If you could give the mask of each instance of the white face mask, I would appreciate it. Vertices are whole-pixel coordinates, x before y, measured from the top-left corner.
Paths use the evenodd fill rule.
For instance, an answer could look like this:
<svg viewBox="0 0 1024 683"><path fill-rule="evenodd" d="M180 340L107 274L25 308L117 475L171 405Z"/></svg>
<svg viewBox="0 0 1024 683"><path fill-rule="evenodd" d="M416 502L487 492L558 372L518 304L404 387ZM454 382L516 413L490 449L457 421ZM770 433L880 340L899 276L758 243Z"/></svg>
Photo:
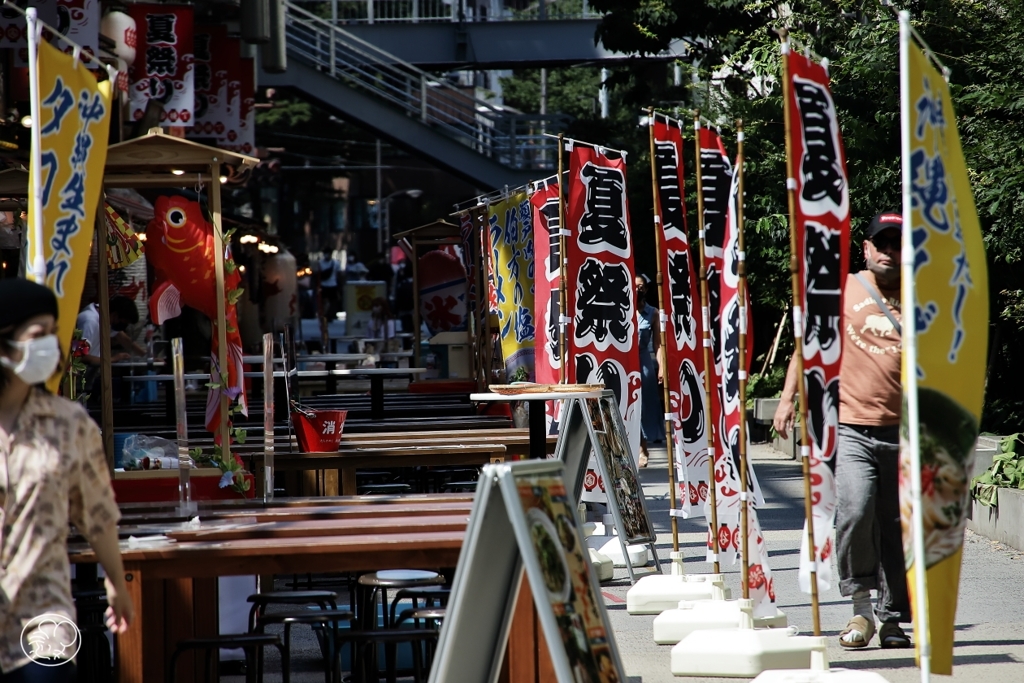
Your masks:
<svg viewBox="0 0 1024 683"><path fill-rule="evenodd" d="M9 345L22 351L22 360L16 364L6 357L0 355L0 365L9 369L24 382L30 385L34 385L49 379L56 369L60 359L60 351L57 336L52 334L24 341L12 341Z"/></svg>

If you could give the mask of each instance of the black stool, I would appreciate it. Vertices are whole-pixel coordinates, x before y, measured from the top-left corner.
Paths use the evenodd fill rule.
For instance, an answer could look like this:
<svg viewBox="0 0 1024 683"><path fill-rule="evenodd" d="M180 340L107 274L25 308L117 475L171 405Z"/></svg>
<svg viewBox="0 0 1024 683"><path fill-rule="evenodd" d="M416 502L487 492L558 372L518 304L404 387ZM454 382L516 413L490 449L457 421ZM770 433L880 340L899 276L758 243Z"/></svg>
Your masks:
<svg viewBox="0 0 1024 683"><path fill-rule="evenodd" d="M244 649L247 666L246 683L262 682L262 674L257 679L254 654L258 651L261 655L264 647L273 646L279 650L284 662L284 651L278 636L271 634L230 634L179 641L168 665L166 676L166 683L175 683L176 675L176 664L178 657L186 651L205 650L205 680L209 683L212 658L214 653L219 653L219 649ZM282 668L282 683L289 683L288 669Z"/></svg>
<svg viewBox="0 0 1024 683"><path fill-rule="evenodd" d="M291 626L299 624L318 625L324 627L324 638L328 645L324 659L325 683L329 683L340 680L340 672L337 668L336 650L338 646L338 621L352 621L354 615L350 611L331 609L322 609L318 610L304 609L261 615L256 628L256 633L263 633L267 625L282 624L284 628L283 637L282 672L287 671L290 665Z"/></svg>
<svg viewBox="0 0 1024 683"><path fill-rule="evenodd" d="M339 646L334 655L340 658L343 643L350 643L352 647L352 683L377 683L379 679L376 670L377 663L375 652L375 644L382 643L389 649L394 650L398 644L407 642L412 645L413 675L414 683L420 683L426 680L430 668L424 668L421 651L417 644L426 643L428 647L436 646L440 631L436 629L378 629L375 630L339 631L338 638ZM388 675L388 681L394 681L393 669ZM335 666L335 670L340 669L340 660Z"/></svg>
<svg viewBox="0 0 1024 683"><path fill-rule="evenodd" d="M387 597L387 588L402 589L441 585L445 582L445 578L436 572L417 570L384 570L360 576L357 582L361 595L357 602L357 622L362 630L377 630L377 593L380 593L385 627L389 626L390 607ZM385 641L385 659L388 669L388 681L393 680L393 671L395 660L395 648L393 643ZM374 659L372 670L376 669L376 659Z"/></svg>
<svg viewBox="0 0 1024 683"><path fill-rule="evenodd" d="M322 609L337 609L337 595L334 591L320 590L306 590L304 591L272 591L252 594L247 597L247 601L254 604L250 610L248 623L250 632L254 632L258 621L263 615L267 606L273 604L302 605L317 605Z"/></svg>
<svg viewBox="0 0 1024 683"><path fill-rule="evenodd" d="M399 589L396 593L390 607L390 618L387 623L389 627L395 627L397 623L396 614L399 603L403 600L408 599L412 601L412 609L420 609L419 601L423 600L423 608L440 607L446 607L451 591L450 587L438 585L416 587Z"/></svg>

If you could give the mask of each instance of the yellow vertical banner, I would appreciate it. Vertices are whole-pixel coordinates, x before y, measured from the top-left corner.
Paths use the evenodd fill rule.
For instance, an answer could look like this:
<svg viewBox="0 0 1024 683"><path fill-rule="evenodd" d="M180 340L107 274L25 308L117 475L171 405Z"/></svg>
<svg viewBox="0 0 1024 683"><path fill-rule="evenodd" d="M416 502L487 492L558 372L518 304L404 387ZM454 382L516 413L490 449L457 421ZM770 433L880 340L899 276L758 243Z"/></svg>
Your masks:
<svg viewBox="0 0 1024 683"><path fill-rule="evenodd" d="M40 126L40 167L30 164L30 188L34 174L39 173L42 193L42 244L46 267L45 284L57 295L60 321L58 334L62 350L67 353L79 308L94 231L97 205L101 194L108 143L111 107L110 82L98 83L95 75L80 61L41 40L38 46L38 89L40 120L32 124ZM30 262L36 251L37 234L30 228L26 247ZM50 391L56 391L60 380L59 376L48 383ZM36 225L29 215L29 226Z"/></svg>
<svg viewBox="0 0 1024 683"><path fill-rule="evenodd" d="M507 373L510 379L518 368L525 368L530 380L534 379L534 348L536 325L533 317L535 286L534 282L535 268L534 242L532 222L532 208L527 192L518 192L489 207L489 236L498 306L501 346Z"/></svg>
<svg viewBox="0 0 1024 683"><path fill-rule="evenodd" d="M907 40L904 81L907 87L903 124L904 154L909 147L909 160L905 159L905 192L910 194L910 236L913 246L913 315L904 315L904 344L910 344L907 334L916 334L916 367L910 368L906 352L903 358L903 385L906 392L916 378L919 451L927 607L933 673L952 674L954 627L965 521L970 502L969 484L984 397L989 303L986 259L981 232L956 125L956 118L946 80L917 45ZM919 632L922 607L914 575L915 563L922 560L914 554L911 489L910 419L905 408L901 444L900 500L907 575L914 607L915 632Z"/></svg>

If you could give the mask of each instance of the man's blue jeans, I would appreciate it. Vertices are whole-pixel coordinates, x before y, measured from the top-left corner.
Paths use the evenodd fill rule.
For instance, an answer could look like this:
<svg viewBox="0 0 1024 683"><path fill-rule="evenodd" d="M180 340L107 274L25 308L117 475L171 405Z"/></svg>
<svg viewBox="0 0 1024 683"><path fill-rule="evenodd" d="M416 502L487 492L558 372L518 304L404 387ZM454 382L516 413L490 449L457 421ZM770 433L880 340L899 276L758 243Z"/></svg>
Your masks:
<svg viewBox="0 0 1024 683"><path fill-rule="evenodd" d="M899 510L898 474L899 470L899 426L876 427L845 424L840 424L836 469L838 499L836 519L837 557L842 595L850 596L857 592L876 589L878 593L876 616L881 621L911 622L911 611L907 589Z"/></svg>

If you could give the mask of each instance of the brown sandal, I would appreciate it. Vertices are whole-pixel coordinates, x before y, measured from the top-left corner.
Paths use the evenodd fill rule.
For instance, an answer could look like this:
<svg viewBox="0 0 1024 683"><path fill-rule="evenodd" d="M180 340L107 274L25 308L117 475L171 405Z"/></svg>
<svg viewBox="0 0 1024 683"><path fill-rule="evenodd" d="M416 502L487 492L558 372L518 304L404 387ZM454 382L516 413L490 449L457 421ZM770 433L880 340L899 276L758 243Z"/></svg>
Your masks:
<svg viewBox="0 0 1024 683"><path fill-rule="evenodd" d="M846 629L840 633L840 645L845 648L857 649L867 647L871 640L875 634L875 624L873 620L869 620L862 616L857 615L851 618L847 625ZM849 642L842 638L851 633L857 633L861 638Z"/></svg>

